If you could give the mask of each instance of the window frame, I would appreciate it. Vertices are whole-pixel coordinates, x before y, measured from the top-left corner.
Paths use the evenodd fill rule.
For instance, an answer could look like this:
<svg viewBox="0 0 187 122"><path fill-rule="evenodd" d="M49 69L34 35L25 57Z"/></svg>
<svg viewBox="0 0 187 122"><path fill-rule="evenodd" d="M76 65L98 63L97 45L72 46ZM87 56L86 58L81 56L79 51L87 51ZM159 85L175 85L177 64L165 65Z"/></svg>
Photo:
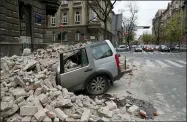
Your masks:
<svg viewBox="0 0 187 122"><path fill-rule="evenodd" d="M80 11L76 11L75 12L75 24L82 24L80 23L81 19L81 15ZM78 14L76 13L78 12ZM79 19L79 20L78 21L78 19Z"/></svg>
<svg viewBox="0 0 187 122"><path fill-rule="evenodd" d="M75 35L75 39L76 41L80 41L81 32L80 34L80 32L76 32Z"/></svg>
<svg viewBox="0 0 187 122"><path fill-rule="evenodd" d="M66 12L64 12L62 16L62 21L63 25L68 25L68 13ZM65 14L67 15L64 15Z"/></svg>
<svg viewBox="0 0 187 122"><path fill-rule="evenodd" d="M51 16L51 25L54 26L55 26L56 22L56 17L55 16Z"/></svg>

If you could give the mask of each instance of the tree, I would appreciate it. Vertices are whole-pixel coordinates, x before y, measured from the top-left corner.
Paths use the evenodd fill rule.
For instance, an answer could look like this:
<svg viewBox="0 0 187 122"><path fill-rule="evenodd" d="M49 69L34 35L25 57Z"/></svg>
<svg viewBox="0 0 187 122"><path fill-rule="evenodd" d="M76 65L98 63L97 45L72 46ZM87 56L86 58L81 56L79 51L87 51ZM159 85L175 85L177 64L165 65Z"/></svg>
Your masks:
<svg viewBox="0 0 187 122"><path fill-rule="evenodd" d="M145 32L140 36L140 40L141 40L146 44L152 43L152 34L147 33L149 32Z"/></svg>
<svg viewBox="0 0 187 122"><path fill-rule="evenodd" d="M133 41L135 37L136 24L137 18L138 8L135 1L130 1L125 8L127 8L127 10L121 10L122 14L124 11L128 11L130 14L130 16L129 17L123 16L122 23L124 27L125 30L123 30L129 34L127 35L126 36L126 40L129 46L131 40L132 41Z"/></svg>
<svg viewBox="0 0 187 122"><path fill-rule="evenodd" d="M104 24L104 39L108 38L107 37L106 34L107 36L107 22L109 18L109 15L113 8L115 3L116 3L116 0L114 0L114 1L112 4L110 0L92 0L94 1L87 0L87 3L89 7L93 10L101 22L102 21ZM103 4L104 2L104 6Z"/></svg>
<svg viewBox="0 0 187 122"><path fill-rule="evenodd" d="M184 33L185 31L185 27L180 24L184 23L185 19L185 16L183 12L180 14L178 14L174 15L164 27L165 34L164 36L166 39L167 40L171 43L170 44L171 46L173 42L178 42L180 46L180 42L183 38Z"/></svg>
<svg viewBox="0 0 187 122"><path fill-rule="evenodd" d="M161 24L160 20L161 22L161 17L156 18L159 20L156 20L154 24L153 25L153 30L155 41L155 42L158 46L160 42L160 32L161 28Z"/></svg>

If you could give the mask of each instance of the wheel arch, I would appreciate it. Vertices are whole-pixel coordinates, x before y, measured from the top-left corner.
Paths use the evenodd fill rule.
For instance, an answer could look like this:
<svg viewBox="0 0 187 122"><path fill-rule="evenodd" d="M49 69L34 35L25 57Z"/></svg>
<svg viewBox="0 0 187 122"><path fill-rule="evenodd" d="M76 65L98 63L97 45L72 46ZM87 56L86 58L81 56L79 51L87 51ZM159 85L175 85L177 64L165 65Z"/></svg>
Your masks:
<svg viewBox="0 0 187 122"><path fill-rule="evenodd" d="M104 76L103 75L108 77L109 78L111 85L113 81L113 76L112 75L109 71L103 70L99 70L101 71L97 71L93 73L85 80L83 85L83 89L86 88L87 84L95 77L98 76L102 76L100 75Z"/></svg>

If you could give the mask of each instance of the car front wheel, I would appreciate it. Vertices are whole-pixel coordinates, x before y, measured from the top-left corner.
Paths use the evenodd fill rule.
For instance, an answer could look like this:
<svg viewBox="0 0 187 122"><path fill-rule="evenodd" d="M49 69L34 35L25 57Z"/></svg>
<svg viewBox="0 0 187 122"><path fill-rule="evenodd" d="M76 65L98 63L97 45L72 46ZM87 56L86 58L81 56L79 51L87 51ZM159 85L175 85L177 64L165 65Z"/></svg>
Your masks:
<svg viewBox="0 0 187 122"><path fill-rule="evenodd" d="M87 88L86 88L89 94L97 95L105 93L108 89L109 87L109 81L108 77L104 76L97 76L95 77L88 83Z"/></svg>

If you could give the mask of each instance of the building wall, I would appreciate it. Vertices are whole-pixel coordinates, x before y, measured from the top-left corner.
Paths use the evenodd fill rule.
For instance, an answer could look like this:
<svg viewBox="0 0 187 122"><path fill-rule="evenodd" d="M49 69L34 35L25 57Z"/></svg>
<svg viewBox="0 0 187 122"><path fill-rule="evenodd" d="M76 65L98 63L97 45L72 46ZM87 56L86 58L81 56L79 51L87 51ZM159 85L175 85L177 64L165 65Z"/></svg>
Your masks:
<svg viewBox="0 0 187 122"><path fill-rule="evenodd" d="M75 40L75 36L76 32L80 32L81 36L80 37L80 41L84 41L88 40L93 41L103 40L104 39L103 36L104 31L103 30L104 26L102 22L98 21L89 22L93 19L92 16L92 11L88 6L86 3L86 1L68 1L67 5L63 3L63 0L60 8L59 6L59 9L55 16L56 18L56 25L54 26L51 25L51 16L48 17L49 21L48 26L47 38L47 42L52 43L54 42L53 39L54 38L55 38L55 42L61 42L61 40L57 37L60 33L60 22L62 22L62 16L64 12L67 12L68 14L68 23L67 25L63 25L63 28L62 33L67 32L67 38L68 42L66 42L64 39L62 42L64 43L75 43L80 42ZM80 11L81 16L80 23L81 24L75 24L75 13L77 10ZM111 23L112 21L111 17L111 13L110 16L110 21L107 22L107 28L109 32L108 33L108 38L112 39L111 38ZM94 25L94 27L93 28L87 27L90 25ZM91 39L91 35L93 37L94 35L95 39ZM57 35L54 37L53 36L53 35Z"/></svg>
<svg viewBox="0 0 187 122"><path fill-rule="evenodd" d="M10 55L17 54L17 55L21 54L22 50L23 43L26 41L29 41L29 44L34 43L32 44L44 42L43 41L46 39L46 29L45 31L46 25L46 6L38 1L39 0L26 0L28 1L21 0L19 1L23 1L25 4L30 5L31 9L30 23L30 34L28 37L24 31L20 31L20 28L23 27L20 21L20 16L19 18L20 13L19 8L19 4L18 0L2 0L0 3L0 31L1 49L1 53L4 55ZM36 16L40 16L41 18L41 22L39 23L38 24L35 20ZM27 25L26 28L28 28ZM32 38L32 43L31 41ZM32 46L35 47L37 46Z"/></svg>

